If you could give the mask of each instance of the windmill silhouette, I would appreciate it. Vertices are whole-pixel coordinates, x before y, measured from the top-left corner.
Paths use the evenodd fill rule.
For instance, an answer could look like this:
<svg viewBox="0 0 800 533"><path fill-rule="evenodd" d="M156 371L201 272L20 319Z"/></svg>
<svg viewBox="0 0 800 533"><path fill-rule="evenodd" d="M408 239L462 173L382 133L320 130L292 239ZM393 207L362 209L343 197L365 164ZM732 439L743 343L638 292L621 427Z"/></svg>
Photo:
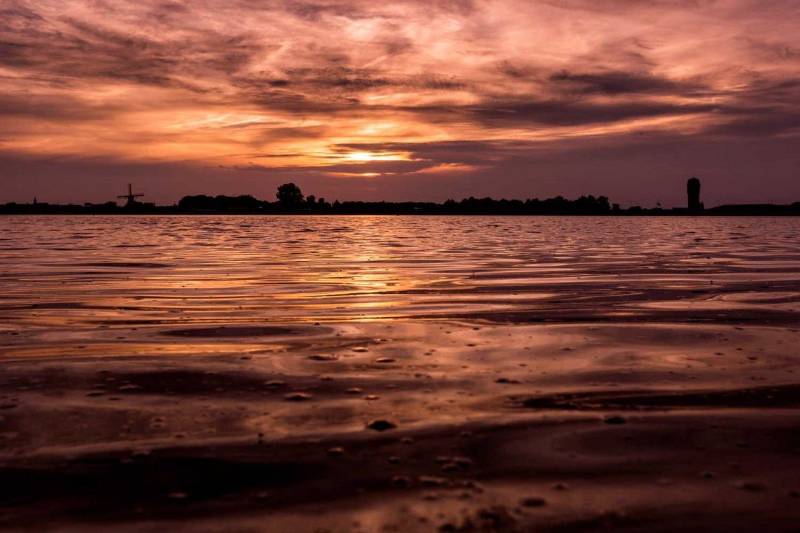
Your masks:
<svg viewBox="0 0 800 533"><path fill-rule="evenodd" d="M145 196L142 194L134 194L132 190L132 186L129 182L128 187L128 195L120 195L116 198L127 199L125 206L128 207L132 206L138 203L136 198Z"/></svg>

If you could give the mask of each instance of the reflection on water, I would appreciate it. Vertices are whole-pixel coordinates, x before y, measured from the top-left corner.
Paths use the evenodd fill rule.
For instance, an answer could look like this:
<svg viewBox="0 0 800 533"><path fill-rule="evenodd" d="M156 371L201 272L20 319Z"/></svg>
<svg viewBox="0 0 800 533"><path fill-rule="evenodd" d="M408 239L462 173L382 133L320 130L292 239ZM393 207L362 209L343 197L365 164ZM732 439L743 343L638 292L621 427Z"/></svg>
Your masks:
<svg viewBox="0 0 800 533"><path fill-rule="evenodd" d="M280 442L318 442L303 460L331 446L358 448L372 420L391 420L399 432L429 432L431 444L402 475L440 473L440 463L427 465L421 455L442 454L471 440L444 443L453 436L494 428L481 446L469 444L471 476L483 479L482 497L502 502L512 488L501 459L480 458L482 446L515 461L513 468L584 460L574 473L580 479L601 476L597 468L641 469L640 446L609 445L639 466L607 465L609 424L596 429L598 417L629 412L628 437L637 439L666 416L680 416L685 431L697 430L692 412L737 414L729 432L745 434L752 423L747 410L768 413L794 414L800 398L795 388L800 319L800 220L795 218L289 217L96 217L0 217L0 460L47 462L51 457L179 451L185 456L211 445L220 461L239 446L273 444L274 454L289 453ZM612 500L584 499L578 490L567 500L550 497L553 516L601 508ZM597 478L609 495L622 490L626 504L646 505L646 490L634 498L620 481ZM569 474L544 474L540 469L515 480L540 488ZM453 466L440 490L462 490L459 462L442 461ZM669 475L693 487L697 472L676 470ZM163 503L148 501L142 493L127 495L155 513ZM376 504L368 508L390 524L394 509ZM330 478L369 485L351 469ZM550 419L575 428L530 429ZM658 496L681 504L684 492ZM537 438L537 447L519 447L522 438ZM777 467L769 483L786 485ZM661 457L665 449L652 445L648 457ZM364 468L381 479L385 466ZM294 496L275 508L298 504L302 498ZM245 490L238 480L227 491L238 494ZM523 424L512 434L503 433L507 424ZM776 458L761 453L757 460L767 465ZM680 460L698 470L705 469L685 457ZM292 495L292 477L283 488ZM357 456L364 465L374 456Z"/></svg>
<svg viewBox="0 0 800 533"><path fill-rule="evenodd" d="M0 220L3 309L10 319L6 329L29 324L95 329L97 325L195 323L263 321L293 322L370 320L413 317L448 318L490 313L568 311L565 321L578 311L602 318L615 311L649 319L642 309L733 301L732 293L744 295L735 301L756 311L774 311L773 292L783 308L791 308L793 295L785 296L799 277L798 219L675 218L355 217L8 217Z"/></svg>

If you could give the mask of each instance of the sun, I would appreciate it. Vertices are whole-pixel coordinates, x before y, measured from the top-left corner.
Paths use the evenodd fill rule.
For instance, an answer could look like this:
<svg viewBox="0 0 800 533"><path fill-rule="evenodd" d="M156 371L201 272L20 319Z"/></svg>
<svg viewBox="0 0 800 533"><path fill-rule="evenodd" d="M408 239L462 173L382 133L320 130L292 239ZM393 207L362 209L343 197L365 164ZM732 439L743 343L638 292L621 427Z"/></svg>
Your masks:
<svg viewBox="0 0 800 533"><path fill-rule="evenodd" d="M368 152L352 152L347 154L346 158L350 160L367 162L377 160L379 156L375 154Z"/></svg>
<svg viewBox="0 0 800 533"><path fill-rule="evenodd" d="M357 162L364 162L362 163L378 161L397 161L408 160L408 154L387 152L354 151L355 152L349 152L343 156L346 161Z"/></svg>

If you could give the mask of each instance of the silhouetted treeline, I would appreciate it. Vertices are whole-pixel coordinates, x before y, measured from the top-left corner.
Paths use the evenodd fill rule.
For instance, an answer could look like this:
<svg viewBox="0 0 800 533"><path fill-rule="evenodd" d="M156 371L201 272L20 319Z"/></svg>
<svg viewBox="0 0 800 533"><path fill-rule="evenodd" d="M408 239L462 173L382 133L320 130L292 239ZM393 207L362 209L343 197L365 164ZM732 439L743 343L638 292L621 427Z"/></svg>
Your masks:
<svg viewBox="0 0 800 533"><path fill-rule="evenodd" d="M716 215L745 216L779 216L788 215L795 216L800 215L800 201L795 203L786 205L766 204L737 204L717 206L707 211L707 214Z"/></svg>
<svg viewBox="0 0 800 533"><path fill-rule="evenodd" d="M700 214L683 209L648 209L637 206L622 209L616 204L612 205L606 196L582 196L574 200L558 197L542 200L537 199L515 200L470 197L459 201L449 200L442 203L426 202L390 202L336 201L332 203L312 195L304 196L299 187L292 183L279 186L274 202L260 200L250 195L228 196L191 195L183 197L176 205L162 206L134 201L122 206L110 201L102 204L58 204L36 203L26 204L10 203L0 206L0 213L5 214L294 214L383 214L416 215L650 215L659 216ZM727 205L705 210L701 214L712 215L800 215L800 202L789 205Z"/></svg>

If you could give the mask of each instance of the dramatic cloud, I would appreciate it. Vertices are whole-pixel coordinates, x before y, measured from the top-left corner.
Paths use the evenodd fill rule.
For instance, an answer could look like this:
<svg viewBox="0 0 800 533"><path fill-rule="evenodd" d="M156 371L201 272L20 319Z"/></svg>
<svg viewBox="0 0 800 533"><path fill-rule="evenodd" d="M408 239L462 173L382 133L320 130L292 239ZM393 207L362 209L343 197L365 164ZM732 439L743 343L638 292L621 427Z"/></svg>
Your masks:
<svg viewBox="0 0 800 533"><path fill-rule="evenodd" d="M403 0L383 3L370 0L207 0L200 2L161 0L6 0L0 6L0 201L25 200L36 194L49 200L104 200L129 179L147 184L149 198L163 202L194 192L260 192L290 178L331 198L444 198L486 193L501 197L616 192L625 202L680 201L681 181L694 172L722 188L719 201L747 201L756 183L760 201L800 200L798 141L800 133L800 0ZM632 176L626 186L619 177Z"/></svg>

